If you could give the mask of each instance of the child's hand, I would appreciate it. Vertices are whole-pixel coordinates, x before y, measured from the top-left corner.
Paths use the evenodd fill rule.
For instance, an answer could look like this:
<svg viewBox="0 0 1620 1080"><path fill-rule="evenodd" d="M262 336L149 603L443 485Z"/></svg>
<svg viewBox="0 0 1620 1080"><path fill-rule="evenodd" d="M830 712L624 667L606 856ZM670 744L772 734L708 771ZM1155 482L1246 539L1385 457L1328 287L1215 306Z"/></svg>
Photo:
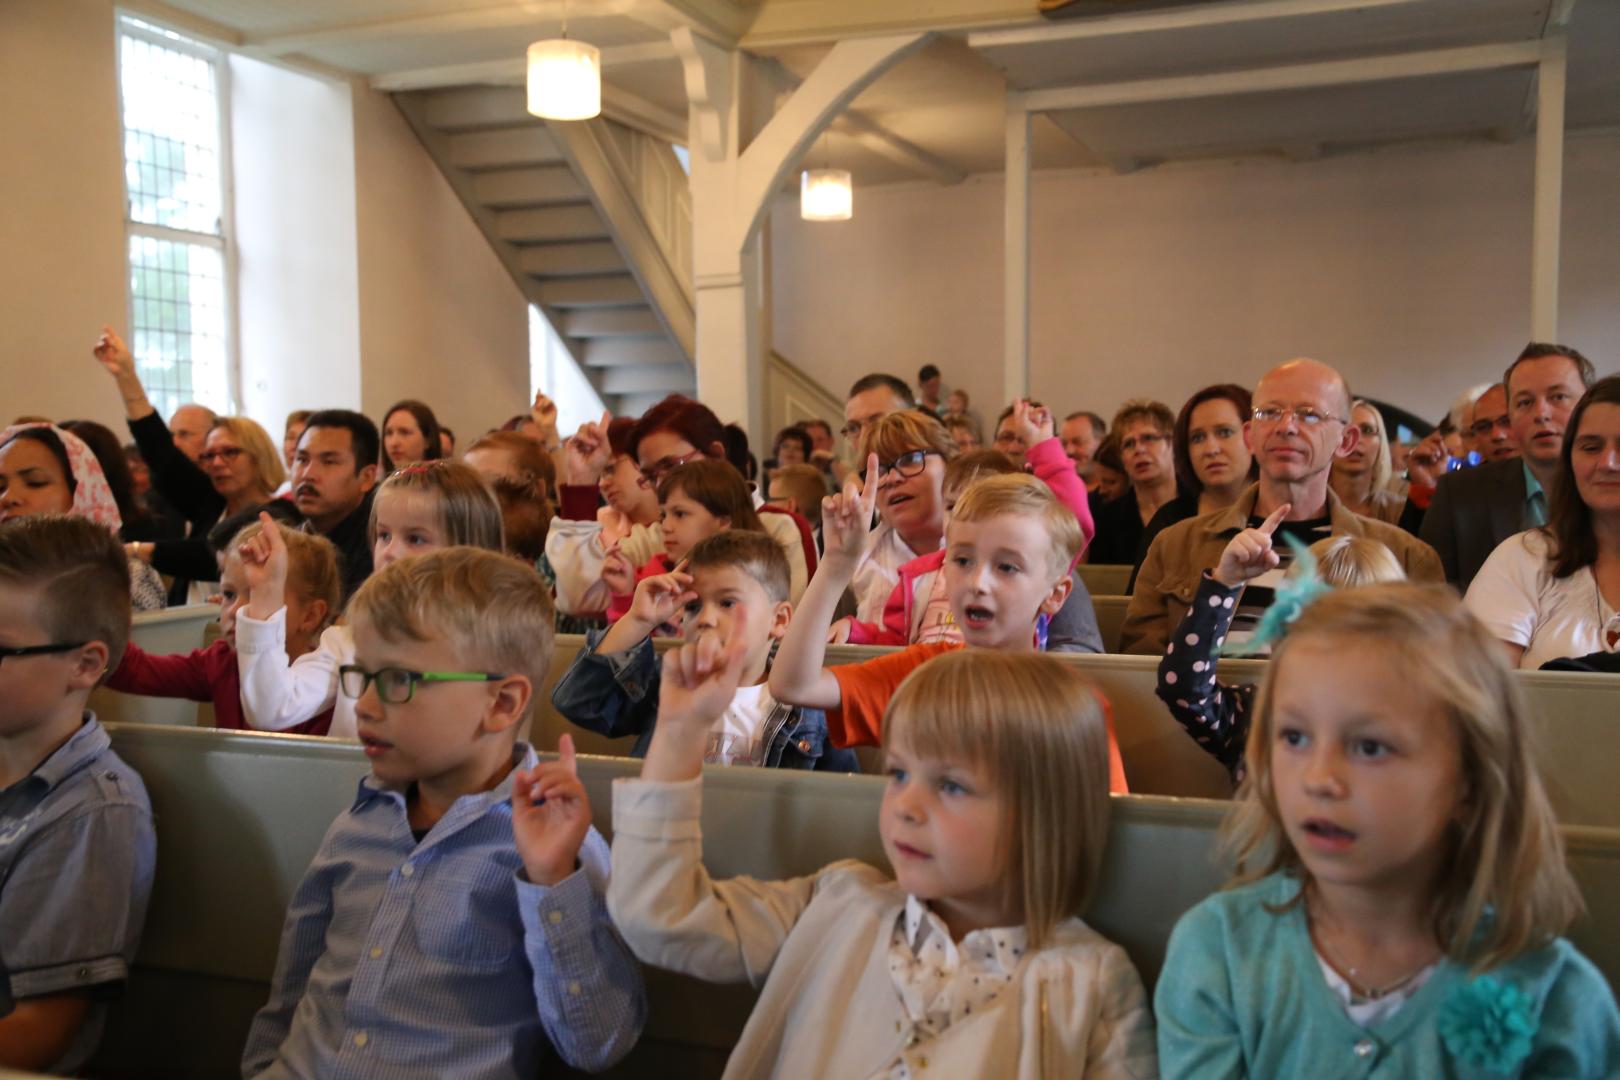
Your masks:
<svg viewBox="0 0 1620 1080"><path fill-rule="evenodd" d="M529 881L537 885L552 887L574 872L581 846L591 823L591 807L583 786L578 779L575 750L571 736L563 733L559 741L558 761L541 763L534 770L520 770L513 774L512 797L514 840Z"/></svg>
<svg viewBox="0 0 1620 1080"><path fill-rule="evenodd" d="M608 585L614 596L631 594L636 590L635 569L628 558L620 549L618 544L614 543L606 552L601 575L601 580Z"/></svg>
<svg viewBox="0 0 1620 1080"><path fill-rule="evenodd" d="M557 444L557 426L558 410L556 404L542 391L537 391L531 409L531 418L541 432L543 446L549 449Z"/></svg>
<svg viewBox="0 0 1620 1080"><path fill-rule="evenodd" d="M663 658L657 728L673 734L702 736L731 702L740 683L747 652L747 642L740 637L723 646L717 633L710 631L700 634L686 645L669 650Z"/></svg>
<svg viewBox="0 0 1620 1080"><path fill-rule="evenodd" d="M288 552L277 524L268 512L261 511L259 517L261 532L237 547L249 588L249 602L245 612L254 619L266 620L285 605L286 582L288 571Z"/></svg>
<svg viewBox="0 0 1620 1080"><path fill-rule="evenodd" d="M1230 589L1255 578L1280 565L1280 557L1274 548L1273 533L1291 509L1290 504L1284 504L1275 510L1259 527L1246 529L1232 539L1223 552L1217 566L1212 572L1212 578Z"/></svg>
<svg viewBox="0 0 1620 1080"><path fill-rule="evenodd" d="M851 567L860 559L871 528L876 501L880 468L877 455L873 453L868 458L864 484L858 487L854 476L845 482L842 493L823 498L822 511L824 561L844 560Z"/></svg>
<svg viewBox="0 0 1620 1080"><path fill-rule="evenodd" d="M852 618L845 617L835 621L829 629L826 640L828 644L844 644L848 642L851 629Z"/></svg>
<svg viewBox="0 0 1620 1080"><path fill-rule="evenodd" d="M644 578L635 588L633 599L627 616L646 628L649 633L656 628L674 620L686 603L696 595L691 592L692 576L683 570L687 564L684 558L670 573Z"/></svg>
<svg viewBox="0 0 1620 1080"><path fill-rule="evenodd" d="M605 411L599 422L588 422L582 425L568 442L565 451L567 482L572 485L596 485L611 462L611 448L607 433L612 418L611 413Z"/></svg>
<svg viewBox="0 0 1620 1080"><path fill-rule="evenodd" d="M1012 418L1017 431L1024 442L1026 449L1034 447L1039 443L1054 437L1055 429L1053 418L1049 410L1043 406L1034 406L1028 399L1020 399L1014 402Z"/></svg>

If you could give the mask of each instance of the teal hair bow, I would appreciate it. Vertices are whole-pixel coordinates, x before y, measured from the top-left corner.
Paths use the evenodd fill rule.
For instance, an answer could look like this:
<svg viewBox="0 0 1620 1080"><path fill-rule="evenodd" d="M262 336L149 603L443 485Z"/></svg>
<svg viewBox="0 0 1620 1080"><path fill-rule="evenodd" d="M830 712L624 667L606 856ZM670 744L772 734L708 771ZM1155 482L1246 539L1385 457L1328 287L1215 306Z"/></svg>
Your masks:
<svg viewBox="0 0 1620 1080"><path fill-rule="evenodd" d="M1320 578L1316 559L1307 546L1290 533L1283 536L1292 550L1293 562L1289 573L1275 591L1273 603L1266 610L1255 631L1248 639L1223 645L1220 650L1223 655L1238 656L1260 655L1285 635L1288 629L1310 605L1332 588Z"/></svg>

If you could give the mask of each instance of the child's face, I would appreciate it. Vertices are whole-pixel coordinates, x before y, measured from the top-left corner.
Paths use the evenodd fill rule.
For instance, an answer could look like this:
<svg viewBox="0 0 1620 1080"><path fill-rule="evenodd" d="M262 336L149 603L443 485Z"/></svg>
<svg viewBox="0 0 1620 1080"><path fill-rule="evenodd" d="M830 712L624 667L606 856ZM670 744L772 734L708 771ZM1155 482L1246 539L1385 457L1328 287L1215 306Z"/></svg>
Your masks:
<svg viewBox="0 0 1620 1080"><path fill-rule="evenodd" d="M663 541L666 554L672 565L685 556L688 551L699 542L729 528L731 523L729 518L714 515L699 503L689 498L679 489L673 489L662 506L661 519Z"/></svg>
<svg viewBox="0 0 1620 1080"><path fill-rule="evenodd" d="M448 539L443 532L438 515L431 499L415 494L390 492L379 497L376 503L376 526L373 548L374 568L379 570L398 559L448 546Z"/></svg>
<svg viewBox="0 0 1620 1080"><path fill-rule="evenodd" d="M358 734L376 778L394 788L414 782L442 791L470 792L485 789L485 777L476 775L488 767L490 741L501 737L503 726L491 731L492 712L499 708L501 682L415 682L410 700L399 704L382 702L374 679L355 703ZM366 618L354 620L355 664L371 672L393 667L418 672L463 672L483 670L467 660L451 643L441 638L424 642L387 639Z"/></svg>
<svg viewBox="0 0 1620 1080"><path fill-rule="evenodd" d="M48 447L31 438L15 438L0 450L0 522L39 514L67 512L72 507L73 496L60 462Z"/></svg>
<svg viewBox="0 0 1620 1080"><path fill-rule="evenodd" d="M221 577L219 622L222 637L234 647L235 641L236 618L239 612L249 601L250 588L240 556L233 551L224 560ZM287 622L289 626L296 625L292 612L293 596L292 582L289 577L287 592Z"/></svg>
<svg viewBox="0 0 1620 1080"><path fill-rule="evenodd" d="M762 680L772 643L786 632L792 609L789 602L774 603L757 580L736 566L705 566L692 570L692 590L697 596L687 605L682 634L691 642L705 632L716 633L723 647L738 639L748 642L748 652L743 674L743 684L752 685Z"/></svg>
<svg viewBox="0 0 1620 1080"><path fill-rule="evenodd" d="M880 832L884 848L901 889L930 903L958 936L970 929L1014 925L1022 921L1020 914L1009 909L1006 879L1011 806L983 763L921 757L898 740L886 748L887 780L880 815Z"/></svg>
<svg viewBox="0 0 1620 1080"><path fill-rule="evenodd" d="M1053 582L1049 558L1052 543L1036 518L1009 512L971 523L953 519L948 528L945 567L947 597L967 645L1023 651L1032 648L1035 621L1039 614L1054 615L1068 595L1070 584L1067 574Z"/></svg>
<svg viewBox="0 0 1620 1080"><path fill-rule="evenodd" d="M1459 820L1465 796L1459 737L1439 704L1414 691L1408 680L1390 677L1391 664L1400 662L1376 642L1340 636L1317 635L1293 641L1274 673L1271 745L1267 748L1281 824L1312 878L1322 886L1368 890L1430 888L1444 854L1446 832Z"/></svg>
<svg viewBox="0 0 1620 1080"><path fill-rule="evenodd" d="M97 644L78 649L6 658L0 661L0 737L16 736L35 729L60 717L70 696L93 687L106 663L105 647ZM37 617L41 600L37 588L0 582L0 646L19 648L57 643Z"/></svg>

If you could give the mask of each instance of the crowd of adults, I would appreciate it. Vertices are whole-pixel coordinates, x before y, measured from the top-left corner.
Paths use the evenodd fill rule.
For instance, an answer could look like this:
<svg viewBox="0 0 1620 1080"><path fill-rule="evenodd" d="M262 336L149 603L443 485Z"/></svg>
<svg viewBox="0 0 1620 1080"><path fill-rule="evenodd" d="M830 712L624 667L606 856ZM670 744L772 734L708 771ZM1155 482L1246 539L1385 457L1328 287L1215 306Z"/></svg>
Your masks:
<svg viewBox="0 0 1620 1080"><path fill-rule="evenodd" d="M1272 368L1252 388L1226 383L1195 389L1180 406L1137 398L1105 418L1084 409L1059 414L1039 402L1007 402L988 427L964 390L944 387L938 366L924 365L912 384L890 373L868 374L848 389L840 430L823 418L804 418L757 445L698 402L674 395L639 418L605 416L564 437L545 396L461 450L460 458L485 478L501 504L508 550L535 564L553 587L563 629L598 626L664 553L672 529L666 478L700 460L722 464L790 559L795 601L816 569L822 500L879 461L877 524L835 634L842 641L858 623L878 623L913 561L940 550L953 499L965 481L988 472L1049 470L1054 456L1085 485L1077 513L1091 538L1084 561L1132 566L1123 650L1162 653L1202 581L1233 537L1281 511L1279 533L1305 544L1349 534L1386 546L1409 579L1449 581L1523 667L1557 662L1611 669L1620 641L1620 386L1572 347L1534 342L1507 361L1500 380L1466 391L1429 435L1406 444L1395 440L1380 406L1355 397L1343 373L1317 360L1295 359ZM261 510L329 539L340 553L345 594L352 593L372 570L371 497L388 474L457 455L456 438L424 401L403 399L377 419L346 409L299 410L285 419L280 446L260 422L184 403L165 422L148 399L129 350L109 328L92 351L124 402L129 440L92 421L23 416L0 435L0 520L63 511L94 519L123 536L132 563L132 599L139 610L202 600L218 590L220 547ZM1289 568L1294 546L1279 542L1276 566L1247 583L1232 632L1252 630ZM1047 647L1094 650L1101 646L1082 586ZM684 495L705 501L695 471Z"/></svg>

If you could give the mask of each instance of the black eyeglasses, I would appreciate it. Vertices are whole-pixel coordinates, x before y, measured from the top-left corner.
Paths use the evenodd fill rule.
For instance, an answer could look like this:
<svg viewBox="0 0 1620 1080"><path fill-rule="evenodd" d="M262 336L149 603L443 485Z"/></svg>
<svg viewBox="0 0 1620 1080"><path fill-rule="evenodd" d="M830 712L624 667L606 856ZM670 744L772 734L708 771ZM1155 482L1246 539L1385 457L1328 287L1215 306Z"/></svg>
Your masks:
<svg viewBox="0 0 1620 1080"><path fill-rule="evenodd" d="M233 462L245 452L244 448L236 447L223 447L218 449L205 452L199 455L198 461L205 465L221 459L227 462Z"/></svg>
<svg viewBox="0 0 1620 1080"><path fill-rule="evenodd" d="M927 456L940 453L933 450L913 450L900 455L888 462L879 464L876 476L880 478L892 469L903 479L918 475L925 470ZM867 475L866 470L862 470L861 476L863 483Z"/></svg>
<svg viewBox="0 0 1620 1080"><path fill-rule="evenodd" d="M388 704L403 704L412 700L417 683L486 682L503 680L507 675L475 672L421 672L395 667L386 667L373 673L357 665L341 665L339 669L339 687L345 696L356 700L365 694L368 685L375 683L380 700Z"/></svg>
<svg viewBox="0 0 1620 1080"><path fill-rule="evenodd" d="M1499 429L1506 431L1511 431L1511 420L1509 416L1503 415L1493 419L1485 418L1474 422L1469 429L1475 436L1482 437L1490 435L1494 430Z"/></svg>
<svg viewBox="0 0 1620 1080"><path fill-rule="evenodd" d="M84 647L89 642L58 643L17 647L0 647L0 662L7 658L63 653Z"/></svg>

